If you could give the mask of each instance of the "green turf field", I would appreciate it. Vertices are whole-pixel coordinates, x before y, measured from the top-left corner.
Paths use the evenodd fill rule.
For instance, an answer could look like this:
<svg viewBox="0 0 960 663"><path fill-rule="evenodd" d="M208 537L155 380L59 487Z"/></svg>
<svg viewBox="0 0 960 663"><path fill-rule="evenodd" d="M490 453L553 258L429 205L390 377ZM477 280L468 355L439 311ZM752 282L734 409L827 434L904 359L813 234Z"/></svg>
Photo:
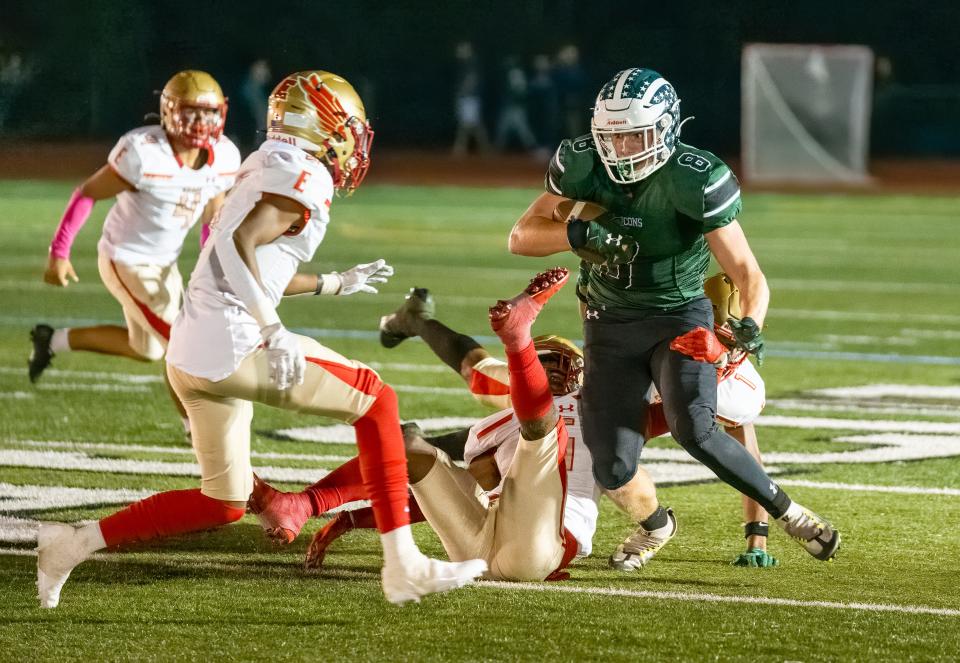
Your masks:
<svg viewBox="0 0 960 663"><path fill-rule="evenodd" d="M606 555L632 527L605 500L591 558L577 561L567 582L509 586L486 583L399 609L385 603L379 587L380 552L373 532L350 533L331 550L324 573L309 576L299 565L315 521L289 550L270 547L252 516L227 529L105 555L76 568L53 612L36 608L31 532L34 520L93 520L150 491L196 486L190 453L155 366L84 354L61 355L36 387L26 381L27 330L38 321L64 326L121 321L120 310L98 280L95 247L107 205L100 203L73 249L80 282L62 291L40 282L48 243L72 184L0 182L0 649L0 660L778 660L955 660L960 657L960 358L960 241L956 231L958 198L746 195L742 223L771 284L773 305L768 319L767 408L757 430L768 461L793 497L832 519L843 530L844 544L835 563L818 563L775 530L769 544L782 566L764 571L729 566L742 547L740 498L721 483L661 483L661 500L677 512L680 533L643 572L624 576L606 568ZM312 268L326 272L384 256L396 267L396 276L376 296L291 299L280 308L284 321L341 352L374 365L399 390L403 418L478 417L487 413L418 341L384 351L375 340L376 323L413 284L433 289L443 321L492 345L484 307L519 290L536 270L556 264L576 266L571 256L529 260L506 253L507 231L536 191L368 186L350 200L334 202L330 230ZM322 428L291 435L290 430L332 424L258 406L254 422L256 467L301 469L305 478L350 456L353 449ZM580 339L576 300L569 286L546 308L536 329ZM425 524L414 530L425 552L443 554L439 542ZM677 446L658 439L647 457L652 469ZM194 232L180 261L187 276L198 251Z"/></svg>

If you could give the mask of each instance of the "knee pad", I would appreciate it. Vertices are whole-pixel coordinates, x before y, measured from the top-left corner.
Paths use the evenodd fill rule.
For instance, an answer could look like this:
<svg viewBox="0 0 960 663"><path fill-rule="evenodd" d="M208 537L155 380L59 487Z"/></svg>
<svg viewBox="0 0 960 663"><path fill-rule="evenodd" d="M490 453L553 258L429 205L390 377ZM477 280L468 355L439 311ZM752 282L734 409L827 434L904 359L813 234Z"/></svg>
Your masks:
<svg viewBox="0 0 960 663"><path fill-rule="evenodd" d="M632 463L628 462L624 459L614 457L611 463L605 463L601 465L597 463L597 459L594 455L593 473L595 479L600 486L606 490L616 490L629 482L635 475L637 471L637 459L634 459Z"/></svg>

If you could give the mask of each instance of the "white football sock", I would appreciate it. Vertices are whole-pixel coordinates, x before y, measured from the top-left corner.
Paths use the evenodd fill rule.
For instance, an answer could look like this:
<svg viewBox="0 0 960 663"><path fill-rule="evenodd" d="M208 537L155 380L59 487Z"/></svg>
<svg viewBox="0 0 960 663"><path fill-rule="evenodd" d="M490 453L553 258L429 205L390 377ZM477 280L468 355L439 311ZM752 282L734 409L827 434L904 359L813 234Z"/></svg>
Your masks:
<svg viewBox="0 0 960 663"><path fill-rule="evenodd" d="M99 522L94 522L78 528L78 537L87 554L89 554L107 547L100 528Z"/></svg>
<svg viewBox="0 0 960 663"><path fill-rule="evenodd" d="M380 535L384 556L384 566L406 566L412 561L423 557L412 536L412 530L410 526L406 525Z"/></svg>
<svg viewBox="0 0 960 663"><path fill-rule="evenodd" d="M55 329L51 338L51 351L55 354L57 354L70 351L71 349L69 342L69 334L70 328L62 328L60 329Z"/></svg>

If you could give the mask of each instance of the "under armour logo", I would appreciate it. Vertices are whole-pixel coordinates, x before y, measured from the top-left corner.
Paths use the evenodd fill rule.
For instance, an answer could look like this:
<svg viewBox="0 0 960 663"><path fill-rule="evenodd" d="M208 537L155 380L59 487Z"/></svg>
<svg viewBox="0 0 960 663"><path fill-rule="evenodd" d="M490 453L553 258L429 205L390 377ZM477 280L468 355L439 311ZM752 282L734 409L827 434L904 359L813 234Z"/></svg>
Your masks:
<svg viewBox="0 0 960 663"><path fill-rule="evenodd" d="M777 495L779 491L778 492L778 487L772 482L770 482L769 487L773 495Z"/></svg>
<svg viewBox="0 0 960 663"><path fill-rule="evenodd" d="M565 412L573 412L575 407L573 404L561 404L557 406L558 412L562 413Z"/></svg>
<svg viewBox="0 0 960 663"><path fill-rule="evenodd" d="M585 317L587 319L599 319L599 311L593 310L589 310L589 308L586 312Z"/></svg>
<svg viewBox="0 0 960 663"><path fill-rule="evenodd" d="M609 234L605 240L605 244L620 244L623 239L623 235L615 235L611 234L610 236Z"/></svg>

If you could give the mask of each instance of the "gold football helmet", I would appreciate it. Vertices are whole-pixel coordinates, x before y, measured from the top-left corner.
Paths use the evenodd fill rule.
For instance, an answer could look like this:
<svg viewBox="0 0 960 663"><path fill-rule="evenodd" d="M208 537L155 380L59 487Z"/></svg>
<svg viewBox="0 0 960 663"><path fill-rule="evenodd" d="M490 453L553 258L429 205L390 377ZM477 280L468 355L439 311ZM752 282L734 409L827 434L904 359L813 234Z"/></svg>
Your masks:
<svg viewBox="0 0 960 663"><path fill-rule="evenodd" d="M558 396L567 394L579 388L582 384L582 377L584 364L583 353L577 346L568 339L555 335L542 335L534 338L534 346L541 362L546 370L553 395Z"/></svg>
<svg viewBox="0 0 960 663"><path fill-rule="evenodd" d="M275 87L268 100L267 138L296 145L319 159L329 167L336 189L350 193L358 187L364 178L370 165L370 151L374 133L367 119L363 103L351 84L341 77L322 70L295 72L288 76Z"/></svg>
<svg viewBox="0 0 960 663"><path fill-rule="evenodd" d="M704 281L704 287L705 293L712 303L713 307L715 324L724 325L729 317L742 318L739 290L724 272L720 272Z"/></svg>
<svg viewBox="0 0 960 663"><path fill-rule="evenodd" d="M227 109L227 102L218 83L209 73L195 70L185 70L174 75L165 85L160 95L160 109L161 123L165 131L171 136L194 148L208 148L221 136L224 128Z"/></svg>

